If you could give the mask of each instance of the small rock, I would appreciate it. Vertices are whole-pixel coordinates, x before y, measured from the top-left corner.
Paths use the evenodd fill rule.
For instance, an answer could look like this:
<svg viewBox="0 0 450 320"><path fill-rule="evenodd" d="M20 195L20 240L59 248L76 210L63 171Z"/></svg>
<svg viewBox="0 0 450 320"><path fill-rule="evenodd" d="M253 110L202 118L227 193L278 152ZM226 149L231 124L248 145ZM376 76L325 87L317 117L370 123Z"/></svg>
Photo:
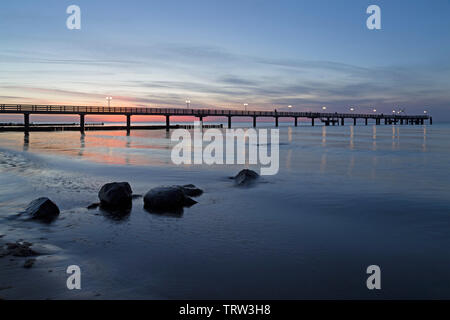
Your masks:
<svg viewBox="0 0 450 320"><path fill-rule="evenodd" d="M36 260L37 259L31 258L33 259L27 259L24 264L23 267L26 268L31 268L34 264Z"/></svg>
<svg viewBox="0 0 450 320"><path fill-rule="evenodd" d="M158 187L150 190L144 197L144 208L151 211L160 212L174 212L179 210L185 207L189 207L197 203L196 201L187 196L182 187L176 186L169 187Z"/></svg>
<svg viewBox="0 0 450 320"><path fill-rule="evenodd" d="M42 197L32 201L25 210L24 213L28 215L33 219L36 219L46 221L50 221L56 218L60 213L60 211L56 204L46 197Z"/></svg>
<svg viewBox="0 0 450 320"><path fill-rule="evenodd" d="M247 169L243 169L234 177L232 178L235 180L235 184L241 186L248 186L255 182L259 177L259 174L251 170Z"/></svg>
<svg viewBox="0 0 450 320"><path fill-rule="evenodd" d="M103 185L98 194L100 201L100 206L107 209L120 211L121 210L131 208L132 204L132 191L131 187L128 182L114 182Z"/></svg>

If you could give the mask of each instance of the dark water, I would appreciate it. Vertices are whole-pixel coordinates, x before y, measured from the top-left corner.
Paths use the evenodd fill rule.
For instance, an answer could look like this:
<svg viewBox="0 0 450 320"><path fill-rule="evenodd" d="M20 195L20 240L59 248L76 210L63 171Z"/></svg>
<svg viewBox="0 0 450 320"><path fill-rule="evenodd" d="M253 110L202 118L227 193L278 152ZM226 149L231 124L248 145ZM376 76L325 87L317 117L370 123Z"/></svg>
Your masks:
<svg viewBox="0 0 450 320"><path fill-rule="evenodd" d="M65 267L74 263L81 267L83 292L100 293L102 298L284 298L450 298L450 126L381 126L313 127L281 127L280 132L280 170L277 175L264 177L262 183L250 189L235 188L227 177L239 171L243 166L174 166L170 160L171 138L163 131L137 131L128 136L123 132L89 132L82 136L77 132L31 133L27 140L21 133L0 133L0 232L8 240L19 238L59 247L53 260L38 260L35 266L61 273L51 292L41 293L17 282L9 293L5 290L0 293L8 297L69 298L76 294L65 289ZM134 200L132 213L122 220L115 220L100 211L88 211L84 207L97 200L97 193L102 184L110 181L129 181L135 193L141 194L158 185L193 183L205 190L197 205L187 209L179 217L150 214L142 208L142 199ZM60 218L49 226L10 218L37 196L48 196L63 209ZM375 292L366 289L366 267L373 264L380 265L382 274L382 290ZM0 284L9 282L4 273L0 271Z"/></svg>

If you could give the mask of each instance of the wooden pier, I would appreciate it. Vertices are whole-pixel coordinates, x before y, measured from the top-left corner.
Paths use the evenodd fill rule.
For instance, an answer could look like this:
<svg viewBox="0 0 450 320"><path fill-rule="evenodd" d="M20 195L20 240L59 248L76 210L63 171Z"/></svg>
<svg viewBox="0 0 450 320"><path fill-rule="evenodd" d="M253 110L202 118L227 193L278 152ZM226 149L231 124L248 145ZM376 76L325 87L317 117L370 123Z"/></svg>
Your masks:
<svg viewBox="0 0 450 320"><path fill-rule="evenodd" d="M193 116L198 118L202 122L205 117L226 117L228 120L228 127L231 129L232 117L249 117L253 119L253 127L257 126L257 118L273 118L277 128L279 123L279 118L293 118L295 126L298 126L298 118L310 119L312 127L315 125L315 120L318 119L326 125L344 125L346 119L351 119L356 126L358 119L363 119L366 125L371 121L379 126L383 121L385 125L392 124L398 124L403 125L410 124L423 125L427 119L429 124L432 124L432 117L428 115L409 115L387 114L328 113L322 112L288 112L268 111L245 111L221 109L198 109L176 108L116 107L80 106L56 105L29 105L23 104L19 105L5 104L0 104L0 114L23 114L24 118L23 132L30 132L30 114L63 115L79 115L80 119L79 131L84 132L86 127L85 120L85 115L122 115L126 117L126 130L131 131L131 117L135 115L151 115L164 116L166 120L165 129L169 131L171 127L170 122L170 116Z"/></svg>

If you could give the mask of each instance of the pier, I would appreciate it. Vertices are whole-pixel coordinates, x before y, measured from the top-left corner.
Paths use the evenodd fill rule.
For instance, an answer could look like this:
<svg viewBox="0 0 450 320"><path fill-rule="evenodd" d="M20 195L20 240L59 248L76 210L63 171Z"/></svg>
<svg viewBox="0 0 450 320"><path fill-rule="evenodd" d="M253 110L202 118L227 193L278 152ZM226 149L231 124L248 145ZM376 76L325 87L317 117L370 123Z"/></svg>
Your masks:
<svg viewBox="0 0 450 320"><path fill-rule="evenodd" d="M198 109L176 108L157 108L135 107L109 107L87 106L49 105L31 105L23 104L19 105L5 104L0 104L0 114L20 114L24 115L23 132L30 132L30 114L59 115L78 115L80 119L78 131L84 132L86 130L85 117L88 115L123 115L126 119L126 124L123 128L129 132L133 128L131 125L131 118L136 115L165 116L165 124L164 128L168 131L171 129L170 116L190 116L197 117L202 123L204 118L209 117L227 117L228 127L231 128L232 118L241 117L248 117L253 119L253 127L257 127L257 118L274 118L274 126L278 127L279 123L279 118L292 118L294 126L298 126L298 119L308 119L313 127L317 120L322 122L325 126L334 125L344 125L348 118L355 126L358 120L364 120L364 124L368 125L369 121L377 125L390 125L394 124L407 125L424 125L426 120L431 126L432 122L432 117L426 114L422 115L376 114L340 113L312 112L254 111L246 111L222 109Z"/></svg>

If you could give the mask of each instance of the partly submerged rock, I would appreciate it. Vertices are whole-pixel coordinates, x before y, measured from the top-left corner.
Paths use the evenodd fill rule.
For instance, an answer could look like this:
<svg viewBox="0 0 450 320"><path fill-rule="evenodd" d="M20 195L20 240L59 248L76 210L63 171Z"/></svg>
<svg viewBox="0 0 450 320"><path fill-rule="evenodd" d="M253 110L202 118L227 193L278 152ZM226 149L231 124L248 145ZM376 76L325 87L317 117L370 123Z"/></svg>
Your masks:
<svg viewBox="0 0 450 320"><path fill-rule="evenodd" d="M45 221L50 221L54 219L59 215L60 211L57 205L49 199L45 197L41 197L32 201L25 210L24 213L32 219L44 220Z"/></svg>
<svg viewBox="0 0 450 320"><path fill-rule="evenodd" d="M176 187L180 187L184 192L187 196L193 197L197 197L203 194L203 190L202 190L194 185L192 184L186 184L188 185L178 186L174 186Z"/></svg>
<svg viewBox="0 0 450 320"><path fill-rule="evenodd" d="M144 208L152 212L175 212L183 209L183 207L189 207L197 203L197 202L189 197L184 191L184 187L178 186L163 186L152 189L145 194L144 199Z"/></svg>
<svg viewBox="0 0 450 320"><path fill-rule="evenodd" d="M105 209L116 211L122 211L120 210L131 208L132 202L132 191L131 187L128 182L114 182L103 185L98 194L100 201L100 206Z"/></svg>
<svg viewBox="0 0 450 320"><path fill-rule="evenodd" d="M93 203L88 206L86 208L89 210L95 209L99 207L100 205L100 203Z"/></svg>
<svg viewBox="0 0 450 320"><path fill-rule="evenodd" d="M39 255L38 254L37 252L30 248L32 244L28 242L16 242L14 243L7 243L6 246L7 255L10 255L18 257L27 257Z"/></svg>
<svg viewBox="0 0 450 320"><path fill-rule="evenodd" d="M235 180L235 184L241 186L247 186L253 183L259 178L259 174L254 171L247 169L243 169L234 177L232 178Z"/></svg>
<svg viewBox="0 0 450 320"><path fill-rule="evenodd" d="M36 260L37 259L32 258L31 259L27 259L24 264L23 267L29 269L27 268L31 268L34 264Z"/></svg>

